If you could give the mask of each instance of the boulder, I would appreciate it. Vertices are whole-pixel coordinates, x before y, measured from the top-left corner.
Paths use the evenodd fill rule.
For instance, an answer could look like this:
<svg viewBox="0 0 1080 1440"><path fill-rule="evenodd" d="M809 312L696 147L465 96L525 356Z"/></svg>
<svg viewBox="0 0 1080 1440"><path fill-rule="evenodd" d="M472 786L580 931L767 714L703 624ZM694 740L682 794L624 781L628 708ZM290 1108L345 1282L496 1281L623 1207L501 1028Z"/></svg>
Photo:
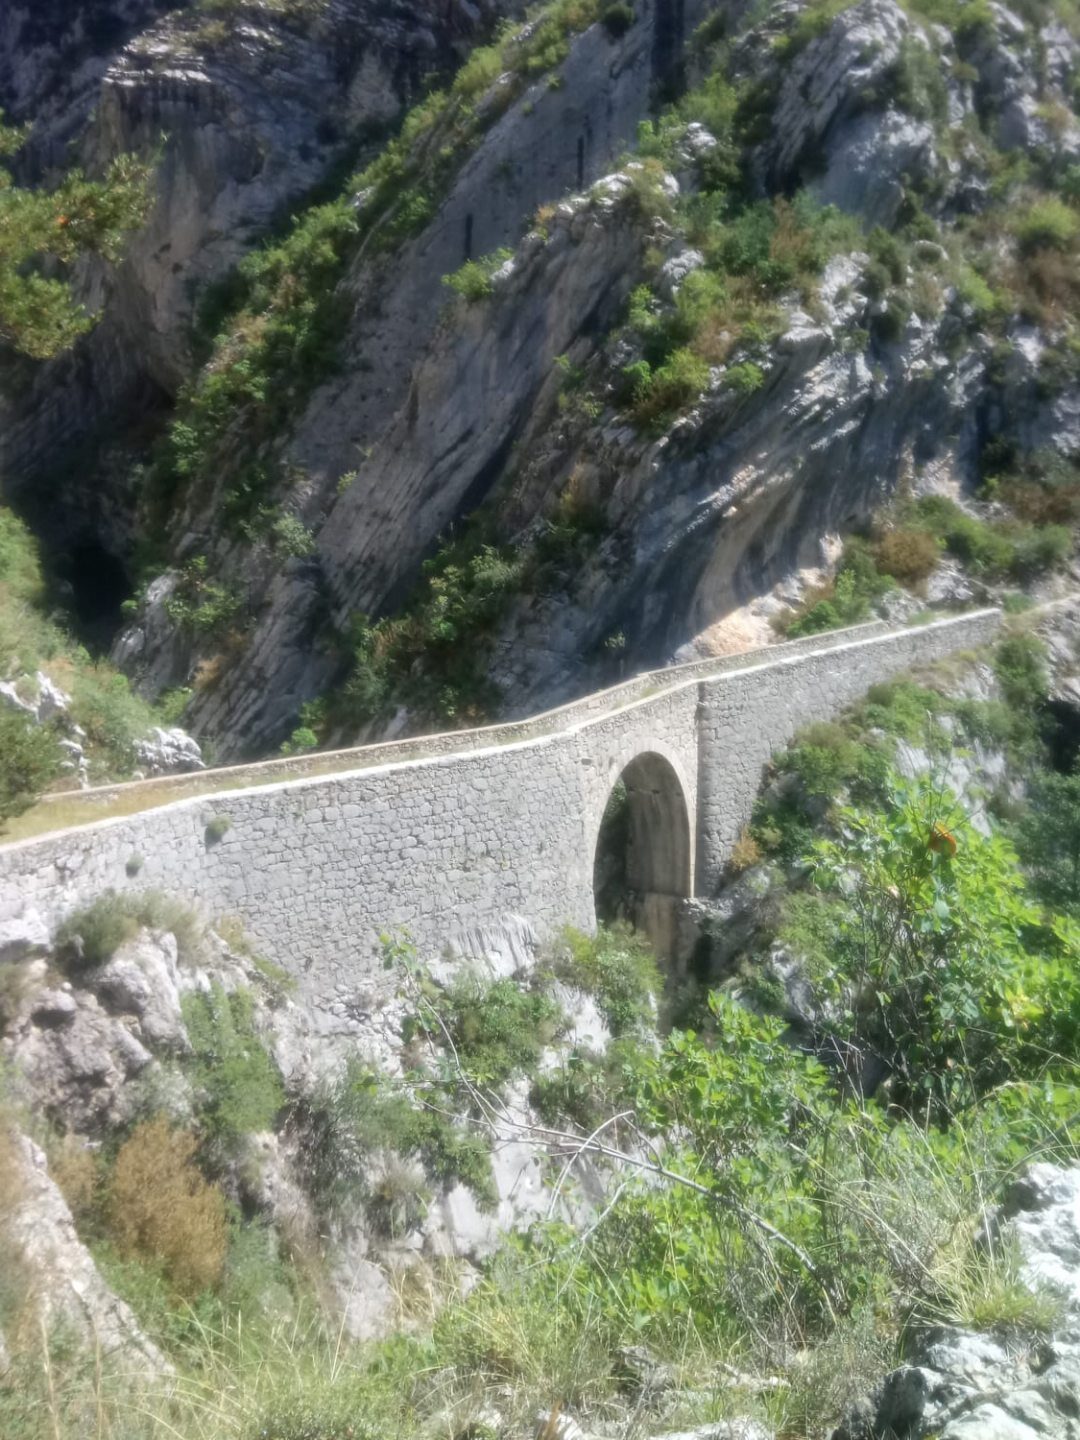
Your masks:
<svg viewBox="0 0 1080 1440"><path fill-rule="evenodd" d="M147 736L137 742L135 747L137 763L145 775L149 777L202 770L206 768L199 745L186 731L178 727L166 729L154 727Z"/></svg>
<svg viewBox="0 0 1080 1440"><path fill-rule="evenodd" d="M138 936L122 945L110 959L87 977L87 983L112 1011L136 1017L142 1037L147 1044L181 1050L189 1048L181 1012L176 938L172 933L143 931Z"/></svg>

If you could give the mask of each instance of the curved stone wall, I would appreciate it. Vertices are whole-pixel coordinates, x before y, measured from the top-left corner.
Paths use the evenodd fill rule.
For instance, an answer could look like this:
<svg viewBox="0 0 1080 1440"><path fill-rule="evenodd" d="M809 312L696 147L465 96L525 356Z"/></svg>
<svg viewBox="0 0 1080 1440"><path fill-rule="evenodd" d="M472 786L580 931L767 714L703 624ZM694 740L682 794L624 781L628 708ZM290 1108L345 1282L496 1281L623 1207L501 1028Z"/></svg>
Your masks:
<svg viewBox="0 0 1080 1440"><path fill-rule="evenodd" d="M0 919L33 906L51 925L107 889L162 889L198 903L210 916L236 915L262 953L294 975L310 999L324 1005L393 983L379 965L379 934L403 926L429 957L452 945L468 951L525 921L543 936L568 922L587 929L594 924L592 866L601 819L613 783L637 756L651 751L670 761L683 787L692 832L696 837L696 892L709 893L753 804L768 756L809 720L828 717L883 677L990 641L1001 622L997 611L985 611L906 630L823 638L821 645L777 656L767 649L704 677L675 675L668 686L610 709L580 715L563 728L498 744L508 727L494 727L489 745L338 773L220 792L0 848Z"/></svg>

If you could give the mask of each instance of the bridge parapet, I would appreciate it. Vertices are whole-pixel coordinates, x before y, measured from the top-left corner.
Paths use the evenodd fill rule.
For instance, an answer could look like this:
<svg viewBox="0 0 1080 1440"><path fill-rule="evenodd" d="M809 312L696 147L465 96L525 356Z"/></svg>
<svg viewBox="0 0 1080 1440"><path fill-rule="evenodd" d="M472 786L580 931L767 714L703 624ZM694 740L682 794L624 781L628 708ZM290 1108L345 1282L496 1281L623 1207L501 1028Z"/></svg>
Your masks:
<svg viewBox="0 0 1080 1440"><path fill-rule="evenodd" d="M669 765L683 792L689 833L688 888L708 893L749 813L768 757L803 723L832 714L876 681L920 663L986 643L999 627L999 614L988 610L898 632L852 632L793 650L756 652L701 679L697 665L654 694L640 693L596 713L576 708L561 728L499 742L506 727L485 746L199 796L0 848L0 918L31 905L51 925L105 890L161 889L198 903L207 914L238 916L261 952L294 975L309 998L328 1008L345 1004L361 986L369 992L390 983L377 963L379 934L398 925L408 928L423 954L436 955L449 944L467 952L526 925L543 937L567 922L588 929L594 922L593 863L601 817L613 784L639 756L655 755ZM645 804L657 769L646 767L637 777Z"/></svg>

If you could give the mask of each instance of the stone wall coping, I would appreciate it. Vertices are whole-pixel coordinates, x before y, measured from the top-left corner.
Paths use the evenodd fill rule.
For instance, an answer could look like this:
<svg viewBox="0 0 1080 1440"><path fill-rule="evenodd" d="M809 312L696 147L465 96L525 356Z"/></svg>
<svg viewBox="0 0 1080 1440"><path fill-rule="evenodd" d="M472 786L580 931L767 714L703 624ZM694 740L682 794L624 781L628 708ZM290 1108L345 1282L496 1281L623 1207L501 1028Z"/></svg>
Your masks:
<svg viewBox="0 0 1080 1440"><path fill-rule="evenodd" d="M625 707L618 698L625 694L629 704L643 688L655 695L654 685L671 688L684 679L724 674L743 667L749 656L769 656L771 663L789 656L841 647L847 636L868 636L926 627L892 626L882 619L735 653L643 671L625 680L528 717L473 727L292 756L279 756L193 772L94 786L82 791L55 792L41 797L39 805L71 803L85 796L87 803L107 797L132 794L155 787L199 788L209 781L272 771L300 775L309 770L320 774L345 773L357 767L344 763L351 757L402 752L402 759L425 758L403 753L409 751L426 750L457 754L473 748L485 748L490 737L498 733L552 725L575 710L612 712Z"/></svg>
<svg viewBox="0 0 1080 1440"><path fill-rule="evenodd" d="M200 790L196 783L211 778L255 776L272 767L288 768L294 756L260 762L57 795L55 800L96 799L135 793L150 787L168 785L171 778L194 783L195 794L148 803L144 808L39 833L0 844L0 854L17 854L47 840L104 831L130 821L134 814L187 809L198 804L291 790L397 771L406 772L496 752L540 748L625 713L635 711L698 685L704 688L711 681L725 681L763 670L787 668L825 654L839 654L890 642L905 633L918 634L971 626L972 621L1002 615L998 607L984 607L915 626L893 626L877 621L737 654L644 672L630 680L520 721L504 722L485 727L335 751L302 758L319 760L372 757L366 764L318 769L312 774L288 774L286 778ZM417 748L431 753L393 755ZM557 728L554 722L563 716L569 723ZM451 749L444 742L459 742Z"/></svg>

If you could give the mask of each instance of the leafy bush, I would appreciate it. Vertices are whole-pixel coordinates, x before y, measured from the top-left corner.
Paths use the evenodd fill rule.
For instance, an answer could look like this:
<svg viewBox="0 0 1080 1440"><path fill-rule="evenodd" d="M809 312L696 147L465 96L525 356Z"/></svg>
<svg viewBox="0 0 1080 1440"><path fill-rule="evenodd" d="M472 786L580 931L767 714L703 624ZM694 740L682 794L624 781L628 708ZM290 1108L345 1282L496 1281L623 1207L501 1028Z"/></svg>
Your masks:
<svg viewBox="0 0 1080 1440"><path fill-rule="evenodd" d="M198 1098L200 1123L210 1143L232 1153L245 1135L271 1129L286 1100L280 1076L255 1029L252 992L242 988L228 993L215 981L208 992L189 992L182 997L182 1014L192 1048L189 1070Z"/></svg>
<svg viewBox="0 0 1080 1440"><path fill-rule="evenodd" d="M60 772L61 755L56 736L50 727L37 725L19 711L5 702L0 702L0 821L22 813L35 802Z"/></svg>
<svg viewBox="0 0 1080 1440"><path fill-rule="evenodd" d="M888 756L881 748L861 743L851 738L839 724L822 722L810 726L800 732L778 762L780 770L798 777L804 791L810 797L833 798L846 786L853 786L856 793L866 796L880 794L888 771Z"/></svg>
<svg viewBox="0 0 1080 1440"><path fill-rule="evenodd" d="M241 616L243 605L241 596L231 584L217 581L210 577L208 562L206 556L197 556L186 565L177 588L165 601L164 607L170 619L179 627L197 636L224 636Z"/></svg>
<svg viewBox="0 0 1080 1440"><path fill-rule="evenodd" d="M743 395L751 394L762 388L765 382L765 375L761 367L754 363L748 361L728 367L725 373L725 382L733 388L737 394Z"/></svg>
<svg viewBox="0 0 1080 1440"><path fill-rule="evenodd" d="M225 813L220 813L213 816L206 825L204 831L204 841L208 848L218 844L230 830L232 826L232 817Z"/></svg>
<svg viewBox="0 0 1080 1440"><path fill-rule="evenodd" d="M220 1284L226 1253L225 1202L220 1190L203 1179L194 1161L198 1141L188 1132L172 1129L164 1116L138 1125L118 1153L109 1186L107 1207L109 1230L121 1255L161 1264L178 1294L189 1299Z"/></svg>
<svg viewBox="0 0 1080 1440"><path fill-rule="evenodd" d="M848 1046L877 1058L891 1072L890 1097L895 1105L942 1107L946 1115L1006 1080L1036 1072L1045 1054L1068 1053L1080 1016L1080 992L1071 977L1069 956L1077 937L1045 927L1040 912L1025 897L1015 854L1004 839L967 828L953 801L932 778L895 784L891 802L883 810L845 809L839 821L839 838L819 841L815 851L817 885L844 900L832 946L835 959L830 1004L823 1007L822 1027L835 1037L839 1055Z"/></svg>
<svg viewBox="0 0 1080 1440"><path fill-rule="evenodd" d="M382 714L392 702L409 705L421 716L446 724L476 723L485 717L497 694L484 672L485 645L509 598L519 590L525 577L525 557L509 547L497 547L464 539L448 543L423 566L424 577L410 606L403 614L370 625L364 616L355 617L349 640L353 668L343 688L329 700L327 721L360 725Z"/></svg>
<svg viewBox="0 0 1080 1440"><path fill-rule="evenodd" d="M311 532L295 514L281 514L274 521L270 531L276 548L285 555L296 558L306 558L314 553L316 546L315 538Z"/></svg>
<svg viewBox="0 0 1080 1440"><path fill-rule="evenodd" d="M1049 907L1080 917L1080 774L1063 774L1040 769L1029 782L1028 805L1017 830L1016 841L1019 854L1038 897Z"/></svg>
<svg viewBox="0 0 1080 1440"><path fill-rule="evenodd" d="M1013 553L1010 570L1017 579L1029 579L1061 565L1072 554L1073 542L1071 531L1062 525L1048 525L1039 527L1017 527L1012 533Z"/></svg>
<svg viewBox="0 0 1080 1440"><path fill-rule="evenodd" d="M643 425L662 429L678 412L691 405L699 398L709 383L710 373L708 363L684 347L674 350L663 363L649 373L635 394L633 412L635 420Z"/></svg>
<svg viewBox="0 0 1080 1440"><path fill-rule="evenodd" d="M601 16L601 22L608 34L613 40L621 38L635 22L636 14L632 7L623 0L616 0L604 9Z"/></svg>
<svg viewBox="0 0 1080 1440"><path fill-rule="evenodd" d="M1047 249L1067 251L1080 235L1080 217L1074 209L1059 199L1051 196L1030 205L1015 219L1013 228L1021 253L1028 257L1039 250Z"/></svg>
<svg viewBox="0 0 1080 1440"><path fill-rule="evenodd" d="M1048 692L1048 676L1045 663L1046 649L1038 637L1027 632L1021 631L1007 637L999 644L995 653L994 668L1006 702L1015 710L1021 712L1033 710L1044 701Z"/></svg>
<svg viewBox="0 0 1080 1440"><path fill-rule="evenodd" d="M964 513L953 501L941 496L927 496L916 502L915 512L942 541L948 550L978 575L1000 576L1008 573L1013 557L1013 549L1007 538L984 523Z"/></svg>
<svg viewBox="0 0 1080 1440"><path fill-rule="evenodd" d="M846 543L835 581L816 596L809 599L804 609L788 624L786 634L793 639L863 622L870 617L872 604L894 586L892 579L878 571L872 554L863 542L852 536Z"/></svg>
<svg viewBox="0 0 1080 1440"><path fill-rule="evenodd" d="M592 995L613 1036L621 1036L655 1019L655 1001L663 989L655 957L645 938L626 925L600 926L593 937L570 928L562 932L548 966L552 976Z"/></svg>
<svg viewBox="0 0 1080 1440"><path fill-rule="evenodd" d="M105 962L142 928L169 931L176 939L180 955L186 958L192 955L197 945L200 932L198 921L189 907L155 891L121 894L109 889L87 906L68 915L57 930L55 944L57 956L67 972L76 975Z"/></svg>
<svg viewBox="0 0 1080 1440"><path fill-rule="evenodd" d="M436 1106L417 1106L411 1095L350 1057L342 1080L326 1086L307 1107L303 1117L304 1155L310 1170L313 1197L325 1213L333 1213L351 1204L371 1201L372 1157L388 1153L419 1161L430 1178L444 1185L460 1183L468 1187L482 1207L490 1207L496 1200L488 1146L481 1136L450 1119L453 1103L446 1094Z"/></svg>
<svg viewBox="0 0 1080 1440"><path fill-rule="evenodd" d="M436 1004L463 1069L474 1085L498 1087L517 1074L531 1074L537 1067L543 1049L553 1041L565 1020L557 1004L547 995L525 990L512 980L504 979L487 983L477 976L466 974L456 980ZM433 1029L424 1011L414 1015L406 1027L406 1036L422 1031L438 1040L441 1032Z"/></svg>
<svg viewBox="0 0 1080 1440"><path fill-rule="evenodd" d="M459 296L469 302L475 302L489 297L493 292L493 275L514 253L507 248L502 248L477 260L469 260L456 271L443 277L443 283L449 286Z"/></svg>

